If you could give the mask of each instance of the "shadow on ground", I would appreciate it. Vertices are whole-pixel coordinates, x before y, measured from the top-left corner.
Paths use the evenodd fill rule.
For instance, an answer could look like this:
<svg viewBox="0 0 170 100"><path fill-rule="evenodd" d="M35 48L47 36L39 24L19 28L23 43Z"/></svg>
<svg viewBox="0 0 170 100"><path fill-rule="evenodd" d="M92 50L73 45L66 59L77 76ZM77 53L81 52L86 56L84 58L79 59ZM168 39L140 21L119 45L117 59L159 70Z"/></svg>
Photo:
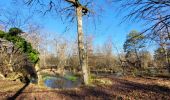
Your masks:
<svg viewBox="0 0 170 100"><path fill-rule="evenodd" d="M13 99L20 100L24 99L35 100L33 99L42 100L46 99L55 100L79 100L122 100L126 99L135 100L133 99L140 100L145 100L143 99L150 100L170 100L170 88L165 86L159 86L158 84L154 84L155 80L140 78L125 79L113 77L108 77L112 80L113 84L111 86L97 85L94 87L88 87L84 86L74 89L67 89L53 90L43 89L36 87L32 87L28 84L27 84L19 90L18 89L17 93L7 99L10 100L15 100ZM28 86L28 87L25 91L24 89ZM140 79L145 81L139 81ZM148 81L150 82L145 82ZM160 81L163 82L165 81Z"/></svg>
<svg viewBox="0 0 170 100"><path fill-rule="evenodd" d="M12 96L7 98L7 100L14 100L19 96L20 96L25 89L27 86L28 88L28 86L30 83L28 79L27 80L27 81L25 85L21 88Z"/></svg>

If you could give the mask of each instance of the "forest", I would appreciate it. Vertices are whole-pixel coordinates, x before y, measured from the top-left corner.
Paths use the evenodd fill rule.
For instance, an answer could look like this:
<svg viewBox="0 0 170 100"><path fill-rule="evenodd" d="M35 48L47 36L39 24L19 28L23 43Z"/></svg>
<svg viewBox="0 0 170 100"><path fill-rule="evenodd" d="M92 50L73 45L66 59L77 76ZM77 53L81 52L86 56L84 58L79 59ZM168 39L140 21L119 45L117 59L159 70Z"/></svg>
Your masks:
<svg viewBox="0 0 170 100"><path fill-rule="evenodd" d="M0 100L85 100L170 100L170 9L170 0L85 0L5 0L0 2Z"/></svg>

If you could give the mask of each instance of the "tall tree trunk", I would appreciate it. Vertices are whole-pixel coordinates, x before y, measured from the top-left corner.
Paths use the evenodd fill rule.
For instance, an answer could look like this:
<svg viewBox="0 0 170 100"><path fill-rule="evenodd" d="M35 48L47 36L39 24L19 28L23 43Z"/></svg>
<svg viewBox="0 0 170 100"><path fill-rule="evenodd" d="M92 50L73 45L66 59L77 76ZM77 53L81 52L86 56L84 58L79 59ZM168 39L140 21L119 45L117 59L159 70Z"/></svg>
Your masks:
<svg viewBox="0 0 170 100"><path fill-rule="evenodd" d="M79 6L77 7L76 8L77 21L77 25L78 39L78 46L79 54L80 66L82 69L84 81L85 86L86 85L89 83L88 78L89 80L88 73L88 67L87 60L85 56L86 54L85 55L84 40L84 36L83 32L82 19L83 15L82 12L82 8L83 7Z"/></svg>

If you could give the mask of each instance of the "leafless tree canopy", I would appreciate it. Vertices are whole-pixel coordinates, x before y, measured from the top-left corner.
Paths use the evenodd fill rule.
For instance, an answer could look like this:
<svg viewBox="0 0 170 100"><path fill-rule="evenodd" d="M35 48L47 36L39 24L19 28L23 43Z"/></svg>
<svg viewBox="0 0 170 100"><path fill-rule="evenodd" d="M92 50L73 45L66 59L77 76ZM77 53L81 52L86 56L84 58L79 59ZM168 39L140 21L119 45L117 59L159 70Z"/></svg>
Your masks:
<svg viewBox="0 0 170 100"><path fill-rule="evenodd" d="M54 15L55 17L56 15L60 17L63 22L67 20L67 21L72 22L74 22L75 17L76 19L75 9L73 9L77 6L81 6L83 8L82 13L86 15L87 14L91 14L87 12L91 11L88 9L92 4L93 0L80 0L82 1L78 0L23 0L23 3L29 6L33 9L41 13L43 13L43 15L45 15L52 12ZM18 2L20 1L18 0L13 0Z"/></svg>
<svg viewBox="0 0 170 100"><path fill-rule="evenodd" d="M168 0L113 0L111 1L118 2L119 2L121 6L120 8L124 10L129 11L129 14L125 17L126 21L127 19L139 21L139 20L143 20L146 21L147 27L142 33L148 33L153 35L151 36L154 36L158 34L163 31L166 32L168 38L170 39L170 29L169 31L170 23L170 1Z"/></svg>
<svg viewBox="0 0 170 100"><path fill-rule="evenodd" d="M30 21L32 19L33 15L27 15L29 16L22 14L24 13L20 10L13 10L13 9L11 10L7 9L9 10L5 9L1 9L0 16L0 25L2 25L2 29L5 31L6 31L10 28L12 27L16 27L20 28L25 29Z"/></svg>

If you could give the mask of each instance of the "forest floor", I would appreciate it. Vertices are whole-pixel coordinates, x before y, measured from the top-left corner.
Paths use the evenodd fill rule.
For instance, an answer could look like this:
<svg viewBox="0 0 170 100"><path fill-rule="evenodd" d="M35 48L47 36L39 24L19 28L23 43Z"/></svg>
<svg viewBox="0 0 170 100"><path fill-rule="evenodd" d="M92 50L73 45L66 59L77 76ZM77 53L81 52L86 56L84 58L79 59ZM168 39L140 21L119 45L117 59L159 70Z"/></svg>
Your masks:
<svg viewBox="0 0 170 100"><path fill-rule="evenodd" d="M3 80L0 81L0 100L51 100L170 100L170 79L166 78L146 77L136 77L128 76L119 78L108 76L106 77L99 77L102 78L106 78L110 80L111 80L112 84L110 85L104 85L96 83L96 85L85 87L87 86L82 86L77 88L71 89L51 89L35 86L37 85L31 84L26 84L26 85L19 82L18 82Z"/></svg>

